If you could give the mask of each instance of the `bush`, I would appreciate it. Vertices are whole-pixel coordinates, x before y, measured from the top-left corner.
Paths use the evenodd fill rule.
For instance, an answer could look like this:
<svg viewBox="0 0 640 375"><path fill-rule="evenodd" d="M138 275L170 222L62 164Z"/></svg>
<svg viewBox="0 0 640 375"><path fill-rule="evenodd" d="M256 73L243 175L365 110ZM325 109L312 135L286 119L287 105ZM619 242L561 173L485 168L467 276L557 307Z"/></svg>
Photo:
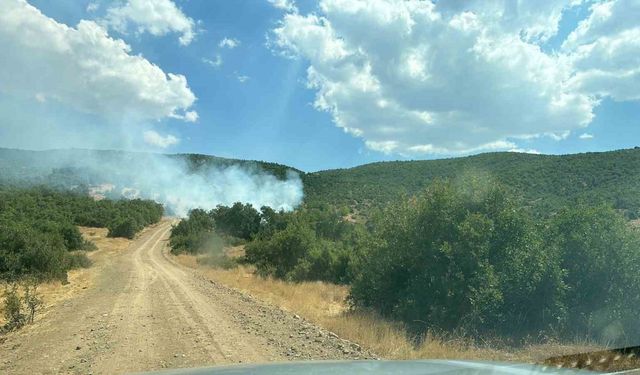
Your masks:
<svg viewBox="0 0 640 375"><path fill-rule="evenodd" d="M84 268L88 268L92 266L93 262L89 259L85 253L80 251L80 252L69 253L65 258L65 268L69 270L73 269Z"/></svg>
<svg viewBox="0 0 640 375"><path fill-rule="evenodd" d="M275 233L271 238L264 240L257 240L246 245L245 252L246 260L250 263L255 264L259 273L263 275L272 275L279 278L286 279L293 279L292 272L299 262L313 247L317 240L314 231L300 223L295 222L288 225L286 229Z"/></svg>
<svg viewBox="0 0 640 375"><path fill-rule="evenodd" d="M216 228L223 233L236 237L247 240L251 239L260 229L261 217L260 213L249 204L244 204L237 202L230 207L218 206L209 213L215 224Z"/></svg>
<svg viewBox="0 0 640 375"><path fill-rule="evenodd" d="M462 330L470 333L495 332L520 336L543 330L562 317L561 297L564 289L559 268L554 261L553 252L545 246L530 218L509 199L504 191L497 187L464 189L447 182L437 182L417 199L401 203L387 210L381 222L376 225L377 245L371 250L353 284L350 300L357 307L374 309L382 315L404 321L416 334L427 329Z"/></svg>
<svg viewBox="0 0 640 375"><path fill-rule="evenodd" d="M189 212L189 217L180 221L177 225L172 228L170 239L170 245L173 253L180 253L184 252L191 253L198 253L203 251L203 248L208 239L213 236L215 226L213 218L204 210L200 209L195 209Z"/></svg>
<svg viewBox="0 0 640 375"><path fill-rule="evenodd" d="M60 231L63 237L65 246L68 250L79 250L85 248L86 244L80 232L76 226L71 224L61 225Z"/></svg>
<svg viewBox="0 0 640 375"><path fill-rule="evenodd" d="M43 304L43 300L41 296L37 292L37 283L34 282L33 284L25 284L23 301L27 312L26 315L26 321L29 323L33 323L37 311Z"/></svg>
<svg viewBox="0 0 640 375"><path fill-rule="evenodd" d="M22 303L18 292L18 288L17 284L13 284L4 291L4 314L6 322L3 330L9 331L20 328L26 323L26 317L23 311Z"/></svg>
<svg viewBox="0 0 640 375"><path fill-rule="evenodd" d="M24 291L23 298L20 297L17 282L5 288L3 305L4 309L4 314L6 322L2 330L7 331L18 329L28 323L33 323L36 313L43 304L42 298L37 292L37 282L25 283L23 287Z"/></svg>
<svg viewBox="0 0 640 375"><path fill-rule="evenodd" d="M133 218L122 218L118 219L108 226L108 237L124 237L132 240L139 229L138 225Z"/></svg>
<svg viewBox="0 0 640 375"><path fill-rule="evenodd" d="M640 297L638 290L640 283L640 236L637 229L630 228L622 214L607 206L576 206L561 210L547 227L548 241L555 243L560 252L561 268L565 271L567 318L566 322L567 334L576 336L587 331L592 336L607 342L631 342L640 335L639 317Z"/></svg>
<svg viewBox="0 0 640 375"><path fill-rule="evenodd" d="M285 215L283 212L277 212L264 206L260 213L248 204L235 203L232 207L218 206L208 212L201 209L195 209L189 212L188 218L182 220L172 229L170 241L173 254L184 252L196 254L205 251L207 246L212 246L209 242L213 239L222 239L222 247L226 244L234 246L242 244L255 237L265 238L274 233L275 228L283 228L282 222Z"/></svg>
<svg viewBox="0 0 640 375"><path fill-rule="evenodd" d="M0 232L0 272L0 278L7 280L15 280L24 275L32 275L39 279L66 279L66 271L64 262L67 252L61 236L36 231L23 224L6 227Z"/></svg>
<svg viewBox="0 0 640 375"><path fill-rule="evenodd" d="M107 200L96 201L87 196L69 192L58 191L45 188L17 189L0 187L0 255L0 279L13 280L31 276L41 279L55 279L66 280L66 272L69 266L86 266L87 262L78 256L67 257L68 251L96 249L94 245L84 240L76 225L109 226L111 235L131 237L144 226L160 220L162 213L162 206L152 201L132 200L111 201Z"/></svg>
<svg viewBox="0 0 640 375"><path fill-rule="evenodd" d="M569 338L587 337L609 343L628 344L639 335L640 281L640 234L628 225L621 213L607 206L588 207L579 205L562 209L550 221L534 224L531 215L497 185L488 188L460 186L447 182L436 182L422 196L393 205L371 225L374 234L371 251L359 260L361 265L352 286L350 300L355 308L372 309L386 317L402 321L418 335L426 329L461 330L467 333L519 339L529 337L549 336Z"/></svg>
<svg viewBox="0 0 640 375"><path fill-rule="evenodd" d="M368 236L362 229L354 224L339 222L334 215L325 212L309 211L296 212L288 218L288 224L281 230L275 230L269 236L267 231L245 246L245 260L255 265L259 273L293 281L320 280L343 284L351 281L356 271L355 266L362 252L363 245Z"/></svg>

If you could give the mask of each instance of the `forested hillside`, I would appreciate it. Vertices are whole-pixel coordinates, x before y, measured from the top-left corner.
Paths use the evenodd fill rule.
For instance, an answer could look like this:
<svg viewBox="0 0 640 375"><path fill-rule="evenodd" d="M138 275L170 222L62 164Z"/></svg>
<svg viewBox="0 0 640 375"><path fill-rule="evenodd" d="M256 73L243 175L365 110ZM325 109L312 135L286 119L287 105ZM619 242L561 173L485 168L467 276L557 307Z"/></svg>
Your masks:
<svg viewBox="0 0 640 375"><path fill-rule="evenodd" d="M67 188L75 188L104 183L104 174L99 167L107 167L114 169L121 167L123 171L135 161L143 160L155 154L122 151L77 149L36 151L0 148L0 183L26 185L44 185ZM281 164L257 161L223 158L209 155L191 154L174 154L166 156L174 160L184 162L186 166L186 172L199 173L205 172L210 168L220 168L235 166L267 172L281 179L285 178L288 171L299 173L303 172ZM117 175L117 171L109 171L111 175Z"/></svg>
<svg viewBox="0 0 640 375"><path fill-rule="evenodd" d="M540 212L548 213L567 203L580 202L591 204L602 202L624 211L628 218L637 218L640 212L640 148L614 151L555 156L518 153L489 153L466 157L439 160L382 162L365 165L349 169L332 170L306 174L303 178L307 203L324 202L356 208L361 214L372 206L383 206L403 194L414 195L436 178L465 179L473 177L499 183L523 197L525 203L534 207Z"/></svg>
<svg viewBox="0 0 640 375"><path fill-rule="evenodd" d="M411 196L420 191L436 178L459 179L475 178L490 183L499 183L523 198L523 203L546 215L564 204L579 202L590 204L603 202L623 211L628 218L637 218L640 214L640 148L607 152L564 155L539 155L507 152L482 154L468 157L434 160L381 162L350 168L307 173L281 164L225 158L195 154L176 154L169 157L186 162L190 173L201 173L210 168L234 166L257 169L283 179L291 172L299 174L304 179L305 203L313 205L321 203L347 207L366 217L371 207L381 208L405 194ZM89 168L76 161L91 159L93 164L124 165L149 154L117 151L68 150L32 151L0 149L0 182L16 182L82 189L89 185L105 183Z"/></svg>

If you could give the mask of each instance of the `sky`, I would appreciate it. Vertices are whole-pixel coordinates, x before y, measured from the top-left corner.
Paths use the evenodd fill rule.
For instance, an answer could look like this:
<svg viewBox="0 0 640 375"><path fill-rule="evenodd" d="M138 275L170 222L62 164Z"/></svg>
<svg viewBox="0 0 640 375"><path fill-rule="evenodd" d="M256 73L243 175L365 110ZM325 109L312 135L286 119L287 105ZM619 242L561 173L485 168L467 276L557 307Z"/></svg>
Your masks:
<svg viewBox="0 0 640 375"><path fill-rule="evenodd" d="M640 0L587 1L575 0L506 1L330 0L313 1L273 0L200 1L196 0L28 0L0 0L0 146L27 149L78 148L118 149L164 153L202 153L226 157L279 162L307 171L348 167L376 161L443 158L495 151L561 154L635 147L640 143Z"/></svg>

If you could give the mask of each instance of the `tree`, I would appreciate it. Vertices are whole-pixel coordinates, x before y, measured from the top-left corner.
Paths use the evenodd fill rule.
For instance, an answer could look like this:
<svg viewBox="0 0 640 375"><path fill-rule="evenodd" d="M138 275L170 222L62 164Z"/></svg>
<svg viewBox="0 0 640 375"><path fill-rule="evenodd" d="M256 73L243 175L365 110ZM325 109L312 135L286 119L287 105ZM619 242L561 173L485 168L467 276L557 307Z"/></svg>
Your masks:
<svg viewBox="0 0 640 375"><path fill-rule="evenodd" d="M497 186L481 187L456 186L450 182L436 182L417 198L397 204L386 211L381 223L376 224L374 244L353 284L350 298L355 307L372 308L385 316L402 320L416 333L428 328L445 329L464 329L468 332L498 332L523 335L530 332L538 332L562 316L561 300L563 288L558 267L554 267L552 251L545 247L526 211L519 210L504 190Z"/></svg>
<svg viewBox="0 0 640 375"><path fill-rule="evenodd" d="M611 342L621 342L637 338L640 333L638 322L640 318L640 251L640 236L637 229L630 227L622 215L611 208L603 205L592 207L579 205L562 209L553 219L547 228L548 241L555 244L559 248L561 266L565 273L564 279L567 286L566 301L568 315L566 325L568 335L583 334L587 332L596 337Z"/></svg>

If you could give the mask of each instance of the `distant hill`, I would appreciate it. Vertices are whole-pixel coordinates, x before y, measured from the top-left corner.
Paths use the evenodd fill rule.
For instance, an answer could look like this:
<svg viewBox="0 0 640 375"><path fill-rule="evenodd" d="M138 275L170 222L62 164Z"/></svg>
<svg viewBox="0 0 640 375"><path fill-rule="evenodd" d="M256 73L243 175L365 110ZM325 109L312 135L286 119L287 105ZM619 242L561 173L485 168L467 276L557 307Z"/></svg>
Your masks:
<svg viewBox="0 0 640 375"><path fill-rule="evenodd" d="M381 162L345 169L331 170L306 174L303 178L307 203L323 202L354 207L361 212L372 206L380 206L404 193L410 195L415 194L435 178L463 178L467 176L482 176L510 187L520 194L526 203L543 213L553 212L556 206L581 201L591 204L604 202L624 211L631 218L637 218L640 213L640 148L613 151L555 156L505 152L489 153L466 157L436 160Z"/></svg>
<svg viewBox="0 0 640 375"><path fill-rule="evenodd" d="M482 154L468 157L434 160L382 162L364 165L353 168L306 173L285 165L260 161L230 159L198 154L175 154L168 157L184 160L190 172L195 173L214 167L225 167L233 165L265 171L283 179L291 172L299 173L303 181L305 190L305 203L310 204L324 203L347 206L364 215L372 207L380 207L404 194L409 195L415 194L436 178L462 179L471 176L477 176L500 183L516 191L528 205L543 213L553 212L556 207L581 201L591 204L604 202L624 211L629 218L638 218L640 214L640 148L615 151L554 156L504 152ZM0 148L0 183L11 181L27 181L31 184L50 184L65 187L97 182L89 169L83 169L80 161L88 159L125 164L130 160L150 154L118 151L70 150L30 151Z"/></svg>
<svg viewBox="0 0 640 375"><path fill-rule="evenodd" d="M103 181L96 181L94 167L104 165L125 166L133 161L154 155L147 153L105 150L72 149L37 151L0 148L0 183L17 182L35 184L51 184L63 186L78 184L86 184L99 183ZM214 156L195 154L171 154L166 156L178 160L183 160L188 167L188 171L195 173L211 168L224 168L232 165L254 169L272 174L281 179L287 178L287 171L302 173L302 171L280 164L267 162L224 158Z"/></svg>

